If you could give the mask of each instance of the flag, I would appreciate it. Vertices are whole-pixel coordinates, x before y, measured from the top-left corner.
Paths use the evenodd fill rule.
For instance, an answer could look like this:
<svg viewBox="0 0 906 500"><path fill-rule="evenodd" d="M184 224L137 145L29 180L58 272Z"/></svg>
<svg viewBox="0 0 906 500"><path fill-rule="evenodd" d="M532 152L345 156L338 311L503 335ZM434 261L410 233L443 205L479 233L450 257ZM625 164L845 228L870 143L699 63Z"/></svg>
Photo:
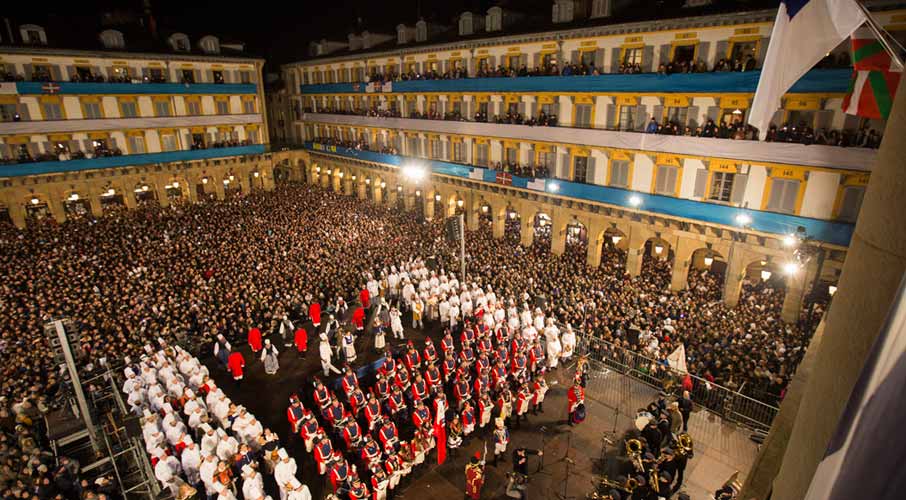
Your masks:
<svg viewBox="0 0 906 500"><path fill-rule="evenodd" d="M811 480L806 500L849 500L855 498L878 500L890 500L902 498L904 482L902 463L902 453L906 446L906 437L901 428L902 418L906 413L906 400L903 396L903 387L906 382L906 298L902 281L899 292L893 302L886 321L868 355L859 378L854 387L824 457Z"/></svg>
<svg viewBox="0 0 906 500"><path fill-rule="evenodd" d="M546 183L544 179L533 179L527 183L527 188L530 189L540 191L545 191L546 187Z"/></svg>
<svg viewBox="0 0 906 500"><path fill-rule="evenodd" d="M443 464L446 459L446 435L445 424L441 422L442 423L435 423L434 427L435 435L435 439L437 450L437 464Z"/></svg>
<svg viewBox="0 0 906 500"><path fill-rule="evenodd" d="M687 373L686 356L684 344L680 344L674 351L674 352L667 357L667 360L670 367L677 371L681 373Z"/></svg>
<svg viewBox="0 0 906 500"><path fill-rule="evenodd" d="M882 44L869 29L861 28L852 35L852 54L854 71L849 91L843 101L843 111L848 114L875 119L887 119L889 115L902 72L902 67L897 66Z"/></svg>
<svg viewBox="0 0 906 500"><path fill-rule="evenodd" d="M773 115L781 106L781 98L804 74L810 70L833 49L851 35L867 19L855 0L782 0L775 21L758 85L747 122L758 129L762 140L766 135Z"/></svg>
<svg viewBox="0 0 906 500"><path fill-rule="evenodd" d="M496 180L495 178L496 183L504 185L512 185L512 175L506 172L502 172L498 171L496 174Z"/></svg>

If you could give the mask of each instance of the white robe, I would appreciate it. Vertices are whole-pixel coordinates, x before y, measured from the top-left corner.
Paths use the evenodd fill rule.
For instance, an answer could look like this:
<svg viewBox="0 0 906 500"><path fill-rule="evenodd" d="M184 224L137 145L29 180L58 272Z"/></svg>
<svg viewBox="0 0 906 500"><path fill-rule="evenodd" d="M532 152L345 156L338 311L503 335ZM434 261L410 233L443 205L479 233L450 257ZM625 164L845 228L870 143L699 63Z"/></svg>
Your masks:
<svg viewBox="0 0 906 500"><path fill-rule="evenodd" d="M181 458L182 467L190 484L196 484L200 481L199 468L201 464L201 455L198 447L196 446L193 448L185 448L182 453Z"/></svg>
<svg viewBox="0 0 906 500"><path fill-rule="evenodd" d="M242 486L243 499L247 500L259 500L265 496L263 481L263 477L260 473L256 473L254 477L250 478L246 477L243 481Z"/></svg>
<svg viewBox="0 0 906 500"><path fill-rule="evenodd" d="M278 484L280 491L280 496L281 500L286 500L287 497L286 484L296 481L296 476L297 466L295 460L291 458L288 462L280 461L276 464L274 472L274 477Z"/></svg>

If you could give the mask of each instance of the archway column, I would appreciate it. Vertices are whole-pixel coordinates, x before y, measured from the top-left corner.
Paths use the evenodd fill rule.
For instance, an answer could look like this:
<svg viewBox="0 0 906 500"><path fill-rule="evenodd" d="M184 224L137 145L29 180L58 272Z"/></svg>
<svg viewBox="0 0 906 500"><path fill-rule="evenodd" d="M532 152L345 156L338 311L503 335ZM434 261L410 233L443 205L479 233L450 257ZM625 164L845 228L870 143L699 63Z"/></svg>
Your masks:
<svg viewBox="0 0 906 500"><path fill-rule="evenodd" d="M818 269L816 259L811 259L805 267L791 276L787 276L787 291L785 296L781 314L781 318L788 323L794 323L798 321L803 301L808 284L812 283L816 277Z"/></svg>
<svg viewBox="0 0 906 500"><path fill-rule="evenodd" d="M505 236L505 232L507 216L507 205L505 203L501 206L491 206L492 216L492 235L494 239L501 239Z"/></svg>
<svg viewBox="0 0 906 500"><path fill-rule="evenodd" d="M632 224L629 228L629 243L627 252L626 271L630 276L635 277L640 275L645 242L654 234L640 225Z"/></svg>
<svg viewBox="0 0 906 500"><path fill-rule="evenodd" d="M436 202L434 198L435 192L431 191L426 194L423 198L424 208L424 215L427 220L433 220L435 216L435 206Z"/></svg>
<svg viewBox="0 0 906 500"><path fill-rule="evenodd" d="M259 172L261 183L262 188L266 191L273 191L275 187L274 178L274 170L272 165L267 165L260 169ZM292 177L294 169L290 169L291 175Z"/></svg>
<svg viewBox="0 0 906 500"><path fill-rule="evenodd" d="M383 192L381 188L380 189L380 184L379 180L373 180L372 183L371 188L373 191L373 200L375 204L380 205L383 200Z"/></svg>
<svg viewBox="0 0 906 500"><path fill-rule="evenodd" d="M126 181L120 183L119 187L122 193L123 202L127 209L136 209L137 203L134 190L136 184L130 179L128 182Z"/></svg>
<svg viewBox="0 0 906 500"><path fill-rule="evenodd" d="M332 190L337 193L340 193L341 185L341 180L337 172L334 170L330 176L332 186Z"/></svg>
<svg viewBox="0 0 906 500"><path fill-rule="evenodd" d="M551 253L554 255L561 255L565 252L566 238L566 226L570 223L569 219L558 212L554 212L551 218Z"/></svg>
<svg viewBox="0 0 906 500"><path fill-rule="evenodd" d="M745 271L748 264L752 259L749 253L736 244L731 244L729 250L727 259L727 267L723 294L725 304L729 307L735 307L738 303L741 291L741 285L745 275Z"/></svg>
<svg viewBox="0 0 906 500"><path fill-rule="evenodd" d="M465 196L466 197L465 202L463 207L465 215L466 226L469 231L475 231L479 229L480 211L480 197L476 194L474 190L470 190Z"/></svg>
<svg viewBox="0 0 906 500"><path fill-rule="evenodd" d="M213 186L216 198L221 201L225 199L225 188L223 182L224 179L215 177L213 179Z"/></svg>
<svg viewBox="0 0 906 500"><path fill-rule="evenodd" d="M367 187L365 183L362 179L359 179L357 183L357 195L360 200L364 200L367 199L367 190L366 192Z"/></svg>
<svg viewBox="0 0 906 500"><path fill-rule="evenodd" d="M89 208L91 213L95 218L99 218L103 216L103 206L101 202L100 192L92 190L87 195L87 200L89 204Z"/></svg>
<svg viewBox="0 0 906 500"><path fill-rule="evenodd" d="M17 228L22 229L26 228L26 212L24 204L19 202L11 202L7 203L8 213L12 222Z"/></svg>
<svg viewBox="0 0 906 500"><path fill-rule="evenodd" d="M694 251L701 245L701 242L681 236L677 236L674 243L673 241L674 259L671 280L671 290L676 291L685 289L687 285L688 275Z"/></svg>
<svg viewBox="0 0 906 500"><path fill-rule="evenodd" d="M348 172L343 179L343 193L348 196L352 196L355 194L353 186L353 182Z"/></svg>
<svg viewBox="0 0 906 500"><path fill-rule="evenodd" d="M413 211L415 208L417 202L417 198L413 192L408 192L404 189L401 195L404 196L404 207L406 211Z"/></svg>
<svg viewBox="0 0 906 500"><path fill-rule="evenodd" d="M168 174L157 175L153 180L155 189L158 202L161 207L169 207L170 203L166 188L164 186L167 184Z"/></svg>
<svg viewBox="0 0 906 500"><path fill-rule="evenodd" d="M588 226L587 233L588 242L587 243L587 256L586 261L588 266L595 268L600 266L602 257L606 227L603 222L594 221Z"/></svg>
<svg viewBox="0 0 906 500"><path fill-rule="evenodd" d="M534 228L535 214L537 207L530 207L532 206L523 208L520 214L521 226L521 243L523 247L528 247L532 246L534 240L535 226Z"/></svg>

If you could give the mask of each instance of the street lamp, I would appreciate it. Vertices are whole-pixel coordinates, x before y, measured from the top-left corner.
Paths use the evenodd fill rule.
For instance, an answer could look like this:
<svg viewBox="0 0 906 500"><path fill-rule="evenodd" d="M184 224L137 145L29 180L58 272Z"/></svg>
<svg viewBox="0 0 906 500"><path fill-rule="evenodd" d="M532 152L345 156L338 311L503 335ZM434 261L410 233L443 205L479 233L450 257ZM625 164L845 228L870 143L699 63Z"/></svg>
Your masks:
<svg viewBox="0 0 906 500"><path fill-rule="evenodd" d="M440 202L442 197L441 196L440 194L436 194L434 198L435 198L435 201Z"/></svg>
<svg viewBox="0 0 906 500"><path fill-rule="evenodd" d="M714 259L712 256L708 255L709 256L704 257L704 263L706 267L711 267L711 266L713 263Z"/></svg>
<svg viewBox="0 0 906 500"><path fill-rule="evenodd" d="M828 288L828 292L831 297L833 297L837 290L837 286L835 285L829 285Z"/></svg>
<svg viewBox="0 0 906 500"><path fill-rule="evenodd" d="M611 242L612 240L613 245L617 245L622 239L622 236L616 235L615 235L611 237Z"/></svg>
<svg viewBox="0 0 906 500"><path fill-rule="evenodd" d="M464 204L464 200L460 199L459 198L456 202L457 206L461 208Z"/></svg>
<svg viewBox="0 0 906 500"><path fill-rule="evenodd" d="M174 181L172 184L172 187L175 188L179 188L179 183L178 181Z"/></svg>
<svg viewBox="0 0 906 500"><path fill-rule="evenodd" d="M658 244L654 246L654 250L656 255L661 255L664 249L664 248L662 245Z"/></svg>
<svg viewBox="0 0 906 500"><path fill-rule="evenodd" d="M208 182L208 177L203 177L202 179L202 183L205 184L209 183Z"/></svg>
<svg viewBox="0 0 906 500"><path fill-rule="evenodd" d="M40 200L36 197L32 197L30 201L32 205L36 205L39 204Z"/></svg>
<svg viewBox="0 0 906 500"><path fill-rule="evenodd" d="M760 274L763 281L766 281L770 279L772 275L772 272L766 269L763 269Z"/></svg>

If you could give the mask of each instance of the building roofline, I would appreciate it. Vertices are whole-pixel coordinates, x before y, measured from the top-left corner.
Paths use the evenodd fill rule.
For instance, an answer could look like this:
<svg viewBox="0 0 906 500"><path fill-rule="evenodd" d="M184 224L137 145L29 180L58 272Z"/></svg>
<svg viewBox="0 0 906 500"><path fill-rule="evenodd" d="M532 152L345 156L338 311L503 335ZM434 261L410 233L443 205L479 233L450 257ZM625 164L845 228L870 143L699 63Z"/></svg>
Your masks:
<svg viewBox="0 0 906 500"><path fill-rule="evenodd" d="M664 31L749 23L772 23L776 16L776 9L760 9L687 17L680 17L595 25L591 26L571 26L565 22L563 29L557 29L556 25L544 30L521 32L491 36L486 32L479 32L484 36L470 37L462 37L457 40L435 43L409 44L400 46L333 55L329 54L282 64L281 68L295 66L329 64L361 59L362 57L377 58L394 56L403 53L412 54L516 43L537 42L542 40L579 38L593 36L609 36L654 31Z"/></svg>
<svg viewBox="0 0 906 500"><path fill-rule="evenodd" d="M237 57L218 55L202 55L195 53L175 53L141 52L94 50L68 49L37 46L19 46L1 45L0 53L7 54L28 54L52 56L61 56L133 59L153 59L187 61L207 62L258 63L264 64L266 59L253 57Z"/></svg>

